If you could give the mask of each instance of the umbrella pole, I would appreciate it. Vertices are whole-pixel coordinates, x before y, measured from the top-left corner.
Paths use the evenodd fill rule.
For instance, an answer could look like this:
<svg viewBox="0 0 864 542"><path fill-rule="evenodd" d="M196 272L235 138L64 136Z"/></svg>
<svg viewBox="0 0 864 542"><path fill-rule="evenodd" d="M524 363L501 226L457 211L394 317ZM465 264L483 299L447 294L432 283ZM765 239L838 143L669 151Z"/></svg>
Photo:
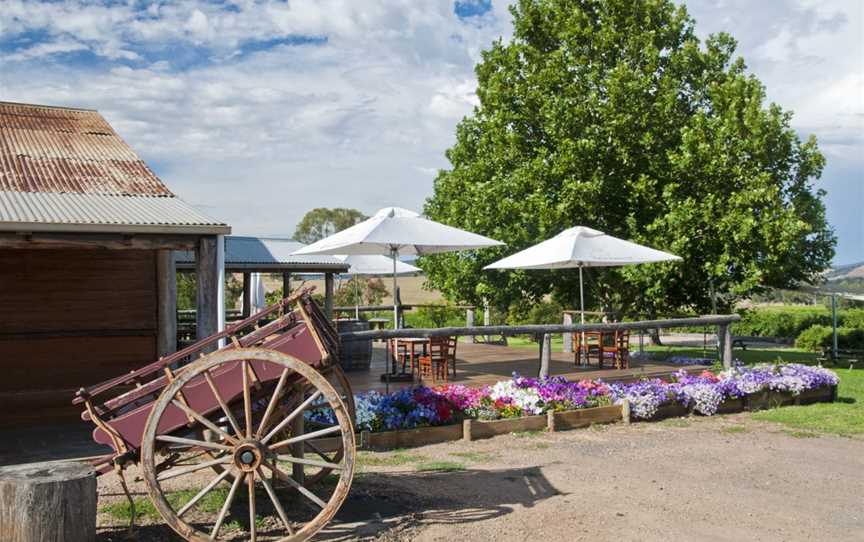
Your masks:
<svg viewBox="0 0 864 542"><path fill-rule="evenodd" d="M399 328L399 311L397 297L397 261L398 253L396 247L391 247L391 255L393 262L393 274L392 278L393 284L393 288L392 292L393 298L394 330ZM394 339L393 344L393 364L391 373L396 375L398 367L398 339ZM388 377L388 389L389 387L389 375Z"/></svg>
<svg viewBox="0 0 864 542"><path fill-rule="evenodd" d="M359 287L357 281L359 275L354 275L352 278L355 283L355 319L360 320L359 313L359 302L360 304Z"/></svg>
<svg viewBox="0 0 864 542"><path fill-rule="evenodd" d="M579 272L580 298L580 322L583 326L585 324L584 297L583 274L583 267L581 264L578 266ZM579 353L581 361L583 350L585 351L585 360L587 366L587 346L585 343L585 334L583 329L581 332L580 351Z"/></svg>

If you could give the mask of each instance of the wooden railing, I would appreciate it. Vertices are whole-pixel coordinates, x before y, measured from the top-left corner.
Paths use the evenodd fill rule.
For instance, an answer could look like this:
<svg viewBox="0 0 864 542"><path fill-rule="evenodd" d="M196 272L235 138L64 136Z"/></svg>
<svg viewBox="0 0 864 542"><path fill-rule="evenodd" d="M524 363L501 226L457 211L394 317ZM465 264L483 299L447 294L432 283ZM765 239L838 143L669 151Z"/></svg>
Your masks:
<svg viewBox="0 0 864 542"><path fill-rule="evenodd" d="M551 356L551 335L598 331L665 329L694 326L717 326L720 343L721 360L726 368L731 367L732 359L732 341L730 325L740 320L740 314L729 315L710 315L698 317L613 323L561 324L537 325L520 325L516 326L500 325L434 328L387 329L341 333L340 337L343 342L421 337L462 336L478 336L499 335L504 337L517 335L532 334L541 338L541 375L548 375L548 367Z"/></svg>

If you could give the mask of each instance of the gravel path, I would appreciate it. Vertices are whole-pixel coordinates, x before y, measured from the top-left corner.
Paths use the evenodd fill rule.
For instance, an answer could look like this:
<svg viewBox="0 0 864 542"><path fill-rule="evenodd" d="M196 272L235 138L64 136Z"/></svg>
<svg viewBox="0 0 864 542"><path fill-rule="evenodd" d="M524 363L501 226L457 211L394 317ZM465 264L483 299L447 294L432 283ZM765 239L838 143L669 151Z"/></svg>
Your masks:
<svg viewBox="0 0 864 542"><path fill-rule="evenodd" d="M362 454L361 468L348 499L336 519L316 540L451 541L541 540L545 542L584 540L705 540L766 541L864 540L864 441L827 436L810 438L751 420L748 414L709 418L675 419L659 423L621 424L550 434L509 435L481 441L449 443L386 454ZM120 539L118 524L102 514L101 540ZM100 480L100 504L115 499L112 476ZM140 540L161 540L170 535L162 526L144 528ZM450 468L445 472L422 472L429 467Z"/></svg>

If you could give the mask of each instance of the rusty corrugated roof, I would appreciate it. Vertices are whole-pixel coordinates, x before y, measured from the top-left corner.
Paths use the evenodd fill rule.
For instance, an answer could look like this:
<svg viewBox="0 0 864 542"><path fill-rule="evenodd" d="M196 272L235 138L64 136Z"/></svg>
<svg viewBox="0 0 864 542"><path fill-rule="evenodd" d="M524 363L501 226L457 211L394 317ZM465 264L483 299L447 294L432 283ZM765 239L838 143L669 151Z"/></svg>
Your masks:
<svg viewBox="0 0 864 542"><path fill-rule="evenodd" d="M130 195L173 196L171 192L127 144L117 134L97 111L91 110L0 102L0 191L20 192L75 193Z"/></svg>

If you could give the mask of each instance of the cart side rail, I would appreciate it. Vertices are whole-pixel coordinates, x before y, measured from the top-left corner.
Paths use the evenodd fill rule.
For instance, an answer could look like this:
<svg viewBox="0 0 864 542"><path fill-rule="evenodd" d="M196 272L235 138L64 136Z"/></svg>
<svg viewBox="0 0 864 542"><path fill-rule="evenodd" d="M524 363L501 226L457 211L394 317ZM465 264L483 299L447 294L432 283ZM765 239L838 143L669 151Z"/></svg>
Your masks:
<svg viewBox="0 0 864 542"><path fill-rule="evenodd" d="M310 294L314 287L306 287L257 313L228 327L223 331L205 338L179 351L158 360L141 368L92 386L80 389L73 400L73 404L79 404L118 387L123 386L140 384L142 380L152 376L158 372L164 372L167 367L186 358L199 353L223 339L234 337L238 331L253 325L262 319L295 303ZM284 316L275 321L254 331L238 340L244 343L250 344L286 326ZM132 391L140 397L147 394L164 385L164 381L157 385L156 381L152 381ZM105 403L106 405L125 396L125 394Z"/></svg>

